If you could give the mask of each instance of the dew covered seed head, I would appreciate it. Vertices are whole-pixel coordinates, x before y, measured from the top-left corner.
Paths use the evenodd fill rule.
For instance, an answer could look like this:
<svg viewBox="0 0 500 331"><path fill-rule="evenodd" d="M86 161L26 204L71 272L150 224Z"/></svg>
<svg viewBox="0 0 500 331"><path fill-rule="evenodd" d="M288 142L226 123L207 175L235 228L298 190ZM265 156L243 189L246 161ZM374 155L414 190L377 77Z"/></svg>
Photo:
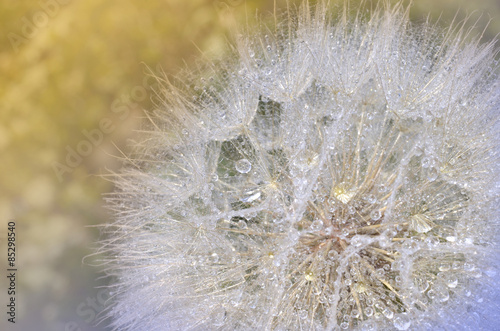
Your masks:
<svg viewBox="0 0 500 331"><path fill-rule="evenodd" d="M411 26L406 7L381 5L368 16L333 15L322 1L315 8L304 4L297 14L260 34L237 38L234 53L227 61L208 65L194 80L163 89L163 108L152 116L148 132L116 179L117 191L108 199L116 212L116 222L105 227L108 237L102 243L107 273L113 277L113 305L108 309L114 328L136 330L425 330L440 326L455 329L474 329L494 324L499 315L497 279L498 259L498 143L499 81L495 73L493 45L465 41L469 30L454 27L443 32L430 25Z"/></svg>

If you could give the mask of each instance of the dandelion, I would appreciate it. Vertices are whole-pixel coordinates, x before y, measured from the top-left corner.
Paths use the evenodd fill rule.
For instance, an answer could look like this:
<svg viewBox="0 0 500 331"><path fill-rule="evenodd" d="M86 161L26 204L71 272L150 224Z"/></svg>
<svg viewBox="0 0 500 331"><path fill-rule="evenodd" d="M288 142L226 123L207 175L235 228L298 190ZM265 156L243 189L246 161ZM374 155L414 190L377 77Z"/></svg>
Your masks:
<svg viewBox="0 0 500 331"><path fill-rule="evenodd" d="M116 221L105 228L108 238L102 243L107 273L113 277L113 302L108 313L116 330L304 330L373 329L388 330L492 328L499 316L498 265L498 139L499 81L495 71L495 45L468 41L470 31L460 27L442 31L429 24L414 26L408 20L408 8L381 4L366 17L360 14L351 19L346 10L336 20L322 1L315 8L303 3L295 18L290 18L258 35L237 38L234 56L219 64L211 64L188 83L164 83L162 109L154 113L145 136L116 178L117 191L108 199L116 212Z"/></svg>

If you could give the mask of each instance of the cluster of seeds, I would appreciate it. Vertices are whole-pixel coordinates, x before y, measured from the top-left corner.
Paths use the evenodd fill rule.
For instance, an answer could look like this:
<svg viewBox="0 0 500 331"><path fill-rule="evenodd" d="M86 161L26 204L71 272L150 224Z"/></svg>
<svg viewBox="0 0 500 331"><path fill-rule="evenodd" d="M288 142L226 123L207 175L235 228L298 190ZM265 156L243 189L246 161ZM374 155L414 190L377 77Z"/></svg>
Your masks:
<svg viewBox="0 0 500 331"><path fill-rule="evenodd" d="M494 206L499 166L494 132L499 118L492 113L498 109L498 80L491 64L494 56L491 45L480 46L465 43L457 30L438 35L429 24L417 31L409 25L407 13L399 6L374 11L371 17L348 20L346 13L335 24L329 20L326 7L321 3L313 10L305 4L296 20L289 20L262 36L238 40L236 60L206 67L201 79L176 87L167 81L162 108L151 117L151 127L117 179L118 191L109 199L117 213L117 221L106 229L109 235L101 250L107 253L106 272L117 279L110 314L117 329L172 330L235 330L430 329L436 326L480 325L496 314L485 314L487 319L476 319L487 301L491 312L494 308L495 283L498 215Z"/></svg>

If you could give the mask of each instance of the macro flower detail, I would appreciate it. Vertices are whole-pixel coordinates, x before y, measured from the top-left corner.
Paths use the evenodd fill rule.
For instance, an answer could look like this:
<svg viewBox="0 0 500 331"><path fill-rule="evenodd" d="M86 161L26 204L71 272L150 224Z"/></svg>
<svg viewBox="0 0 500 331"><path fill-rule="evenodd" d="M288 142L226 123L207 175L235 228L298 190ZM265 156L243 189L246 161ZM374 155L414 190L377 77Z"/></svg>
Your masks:
<svg viewBox="0 0 500 331"><path fill-rule="evenodd" d="M116 179L117 191L108 198L118 218L104 229L108 236L102 243L107 274L113 277L113 304L109 309L113 327L120 330L331 330L344 329L383 330L488 328L499 317L497 272L498 266L498 133L499 87L494 63L495 45L466 42L470 30L455 27L443 32L431 25L411 26L406 8L399 5L375 10L367 17L349 18L347 10L336 19L327 6L320 2L315 8L304 4L294 19L288 19L260 35L238 37L234 55L224 62L209 65L187 83L165 83L161 110L154 112L144 136Z"/></svg>

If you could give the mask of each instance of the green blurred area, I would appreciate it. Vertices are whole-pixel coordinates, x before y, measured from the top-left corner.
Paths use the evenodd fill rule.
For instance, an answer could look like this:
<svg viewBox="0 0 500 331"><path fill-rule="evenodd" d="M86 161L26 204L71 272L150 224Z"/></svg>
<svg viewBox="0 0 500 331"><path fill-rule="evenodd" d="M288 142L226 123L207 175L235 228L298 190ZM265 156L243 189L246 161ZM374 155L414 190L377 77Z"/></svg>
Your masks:
<svg viewBox="0 0 500 331"><path fill-rule="evenodd" d="M2 241L2 251L6 252L5 240L8 220L17 221L19 251L18 256L18 330L71 330L73 325L83 330L105 330L90 313L102 310L103 306L98 286L105 284L97 270L81 260L92 251L93 243L100 237L97 229L90 226L111 221L103 205L102 195L112 190L112 184L101 176L120 167L121 150L126 150L126 141L139 126L144 109L154 108L149 72L174 74L182 68L193 66L204 53L221 55L236 21L243 24L257 12L265 14L273 11L274 1L212 0L107 0L44 0L37 2L5 0L0 4L0 164L0 237ZM500 4L497 0L461 1L414 0L411 13L415 21L423 21L427 12L444 24L450 23L458 9L462 19L465 13L477 9L478 29L488 25L483 39L492 39L500 30ZM1 277L1 302L7 302L5 277ZM276 0L277 7L285 8L286 0ZM0 329L5 330L6 322L4 317L0 321ZM0 267L5 270L5 258L1 257Z"/></svg>

